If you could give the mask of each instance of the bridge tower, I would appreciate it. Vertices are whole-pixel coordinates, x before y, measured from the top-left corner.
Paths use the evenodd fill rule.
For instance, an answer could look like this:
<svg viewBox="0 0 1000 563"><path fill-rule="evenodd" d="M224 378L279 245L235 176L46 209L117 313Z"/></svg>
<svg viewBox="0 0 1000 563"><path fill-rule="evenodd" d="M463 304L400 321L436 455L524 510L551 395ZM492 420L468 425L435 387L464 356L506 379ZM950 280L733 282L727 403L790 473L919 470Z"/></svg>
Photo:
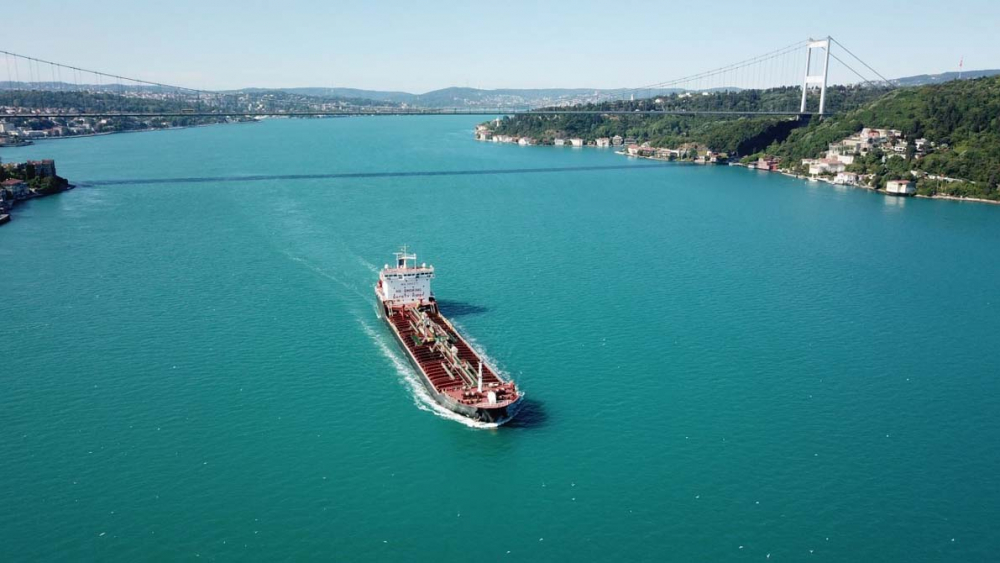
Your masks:
<svg viewBox="0 0 1000 563"><path fill-rule="evenodd" d="M810 85L820 85L819 115L823 115L825 108L825 99L828 77L830 50L831 38L829 36L821 40L810 40L807 45L806 54L806 63L805 72L802 89L802 95L800 109L800 113L805 113L807 105L807 96ZM820 74L812 74L812 54L814 49L822 49L823 53L822 70Z"/></svg>

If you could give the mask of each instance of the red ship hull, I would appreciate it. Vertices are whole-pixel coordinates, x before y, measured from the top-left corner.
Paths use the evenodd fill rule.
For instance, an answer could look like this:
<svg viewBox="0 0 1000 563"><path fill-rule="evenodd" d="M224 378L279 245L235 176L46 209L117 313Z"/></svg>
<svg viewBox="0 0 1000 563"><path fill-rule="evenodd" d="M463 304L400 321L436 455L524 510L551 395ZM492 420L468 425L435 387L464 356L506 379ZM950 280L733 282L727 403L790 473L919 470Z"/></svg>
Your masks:
<svg viewBox="0 0 1000 563"><path fill-rule="evenodd" d="M502 424L510 420L516 412L521 396L513 383L505 381L484 361L440 312L435 302L418 306L391 306L383 303L376 287L376 295L379 299L379 314L385 321L412 365L416 368L421 382L437 403L458 414L486 423ZM424 329L432 323L437 334L427 341L427 334L436 334Z"/></svg>

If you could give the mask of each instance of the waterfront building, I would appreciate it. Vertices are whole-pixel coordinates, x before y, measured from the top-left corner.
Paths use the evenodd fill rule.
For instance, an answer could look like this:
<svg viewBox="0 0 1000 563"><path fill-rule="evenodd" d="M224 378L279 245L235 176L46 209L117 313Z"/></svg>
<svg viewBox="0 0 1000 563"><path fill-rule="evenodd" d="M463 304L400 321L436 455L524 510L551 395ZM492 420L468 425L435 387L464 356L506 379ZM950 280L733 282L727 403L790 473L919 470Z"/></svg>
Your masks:
<svg viewBox="0 0 1000 563"><path fill-rule="evenodd" d="M858 185L858 174L852 172L848 172L845 171L837 173L834 179L834 184L851 185Z"/></svg>
<svg viewBox="0 0 1000 563"><path fill-rule="evenodd" d="M916 191L916 187L913 181L906 180L889 180L886 185L886 194L905 196L915 195Z"/></svg>
<svg viewBox="0 0 1000 563"><path fill-rule="evenodd" d="M554 146L563 146L566 144L566 140L562 138L555 138L553 142Z"/></svg>
<svg viewBox="0 0 1000 563"><path fill-rule="evenodd" d="M14 200L22 200L27 198L29 194L29 189L27 183L18 179L9 179L0 183L3 189L9 193Z"/></svg>
<svg viewBox="0 0 1000 563"><path fill-rule="evenodd" d="M616 135L611 138L612 145L615 146L622 146L623 144L624 139L620 135Z"/></svg>
<svg viewBox="0 0 1000 563"><path fill-rule="evenodd" d="M772 157L762 157L751 167L755 167L756 169L770 171L777 171L779 167L780 161L779 159Z"/></svg>
<svg viewBox="0 0 1000 563"><path fill-rule="evenodd" d="M580 147L584 146L584 142L582 138L572 138L571 140L570 138L571 145L574 147Z"/></svg>
<svg viewBox="0 0 1000 563"><path fill-rule="evenodd" d="M606 137L604 137L596 139L596 146L599 147L610 147L611 145L611 139Z"/></svg>

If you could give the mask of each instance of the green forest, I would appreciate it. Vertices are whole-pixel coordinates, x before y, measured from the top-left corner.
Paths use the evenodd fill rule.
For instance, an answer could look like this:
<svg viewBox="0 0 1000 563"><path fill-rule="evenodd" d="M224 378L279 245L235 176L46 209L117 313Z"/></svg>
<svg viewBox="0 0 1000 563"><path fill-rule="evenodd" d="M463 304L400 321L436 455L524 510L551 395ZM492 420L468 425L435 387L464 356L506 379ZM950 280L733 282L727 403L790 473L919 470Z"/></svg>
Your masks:
<svg viewBox="0 0 1000 563"><path fill-rule="evenodd" d="M617 134L656 146L677 148L685 144L695 144L736 157L779 156L787 169L795 169L803 158L819 158L831 144L860 131L863 127L899 129L909 141L923 137L936 148L918 159L911 151L903 157L882 159L878 151L858 160L848 170L875 175L876 186L884 185L886 179L908 177L912 169L926 174L964 179L964 183L925 179L918 181L918 194L999 199L997 185L1000 180L1000 76L915 87L893 88L851 87L838 86L828 89L826 118L808 117L685 115L518 115L505 119L493 130L497 134L532 137L545 144L557 137L581 137L588 141ZM799 88L782 88L759 91L722 92L689 96L677 94L654 99L586 106L580 109L630 110L635 109L665 109L691 111L769 111L798 102Z"/></svg>
<svg viewBox="0 0 1000 563"><path fill-rule="evenodd" d="M557 137L581 137L586 141L617 135L658 146L671 148L690 143L701 145L713 150L738 156L755 153L788 136L790 131L809 122L806 118L783 116L680 115L676 114L650 115L637 113L633 115L624 114L586 115L518 115L504 119L494 132L498 134L532 137L542 143L550 143ZM651 110L740 112L755 111L786 111L799 106L801 90L792 86L763 90L721 91L701 94L674 93L651 99L587 104L573 109L617 111L647 111ZM886 94L890 90L883 88L848 86L828 87L827 106L832 113L860 107Z"/></svg>

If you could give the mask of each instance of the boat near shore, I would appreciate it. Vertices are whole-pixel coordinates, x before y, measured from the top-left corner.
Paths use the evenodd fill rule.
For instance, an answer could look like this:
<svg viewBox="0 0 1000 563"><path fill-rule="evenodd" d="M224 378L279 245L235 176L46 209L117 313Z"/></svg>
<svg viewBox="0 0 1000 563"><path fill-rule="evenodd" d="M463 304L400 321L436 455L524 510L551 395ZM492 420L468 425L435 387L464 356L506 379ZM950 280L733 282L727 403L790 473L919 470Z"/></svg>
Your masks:
<svg viewBox="0 0 1000 563"><path fill-rule="evenodd" d="M463 337L449 320L442 315L429 285L434 276L434 268L425 264L416 265L416 254L408 254L405 247L395 254L395 265L390 267L387 263L380 273L375 289L379 316L384 320L410 362L418 372L420 381L434 400L446 409L476 421L500 425L510 420L515 415L522 395L513 382L505 380Z"/></svg>

